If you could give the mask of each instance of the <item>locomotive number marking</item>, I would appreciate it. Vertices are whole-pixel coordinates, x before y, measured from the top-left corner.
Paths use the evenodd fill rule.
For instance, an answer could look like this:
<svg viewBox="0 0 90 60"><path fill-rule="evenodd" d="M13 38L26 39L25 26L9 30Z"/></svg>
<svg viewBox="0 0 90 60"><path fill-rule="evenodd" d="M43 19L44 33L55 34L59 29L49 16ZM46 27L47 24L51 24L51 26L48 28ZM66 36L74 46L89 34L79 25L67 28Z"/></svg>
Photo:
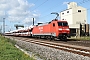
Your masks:
<svg viewBox="0 0 90 60"><path fill-rule="evenodd" d="M43 27L39 27L40 32L44 31L43 30Z"/></svg>

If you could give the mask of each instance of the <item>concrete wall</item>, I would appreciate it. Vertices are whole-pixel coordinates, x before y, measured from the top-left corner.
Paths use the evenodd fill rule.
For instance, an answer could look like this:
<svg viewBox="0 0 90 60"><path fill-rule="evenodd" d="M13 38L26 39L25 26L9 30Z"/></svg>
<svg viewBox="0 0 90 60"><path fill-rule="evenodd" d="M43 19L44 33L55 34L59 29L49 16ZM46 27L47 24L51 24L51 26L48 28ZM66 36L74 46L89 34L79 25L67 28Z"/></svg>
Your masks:
<svg viewBox="0 0 90 60"><path fill-rule="evenodd" d="M77 37L84 36L90 36L90 24L72 24L70 25L69 26L70 30L72 30L71 33L72 31L71 35L72 33L73 35L73 29L76 30L76 33L74 32L74 35L75 33Z"/></svg>
<svg viewBox="0 0 90 60"><path fill-rule="evenodd" d="M73 20L72 20L73 19L73 16L72 16L72 9L67 9L67 10L63 11L60 13L61 20L66 20L68 22L68 24L72 24L73 23ZM68 11L69 11L69 12ZM68 12L68 13L67 13ZM64 14L63 14L64 13Z"/></svg>
<svg viewBox="0 0 90 60"><path fill-rule="evenodd" d="M69 8L61 12L60 13L61 20L65 20L68 21L69 24L69 26L70 24L80 24L81 23L81 24L87 24L87 9L80 6L74 6L74 4L71 2L72 4L71 4L72 6L69 7ZM78 12L79 9L80 11ZM75 3L75 4L78 5ZM73 7L74 6L74 7ZM81 12L80 11L81 11ZM68 12L68 13L67 13Z"/></svg>
<svg viewBox="0 0 90 60"><path fill-rule="evenodd" d="M73 23L71 24L81 24L79 23L83 24L86 24L87 22L87 10L84 8L79 6L76 8L71 9L73 10L72 16L73 18L72 17ZM81 10L81 12L78 12L78 10Z"/></svg>
<svg viewBox="0 0 90 60"><path fill-rule="evenodd" d="M80 37L80 24L70 24L69 27L71 31L72 29L71 35L73 36ZM77 31L75 32L73 32L73 29Z"/></svg>

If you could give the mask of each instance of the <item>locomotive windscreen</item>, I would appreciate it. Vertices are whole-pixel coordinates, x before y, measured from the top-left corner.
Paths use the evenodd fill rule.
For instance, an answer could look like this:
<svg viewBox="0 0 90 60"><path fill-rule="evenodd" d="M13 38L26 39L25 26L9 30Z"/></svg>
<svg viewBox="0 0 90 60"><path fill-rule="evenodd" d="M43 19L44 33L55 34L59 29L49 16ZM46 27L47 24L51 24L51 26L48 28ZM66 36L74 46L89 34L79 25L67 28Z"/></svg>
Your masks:
<svg viewBox="0 0 90 60"><path fill-rule="evenodd" d="M58 22L58 26L68 26L68 23L66 22Z"/></svg>

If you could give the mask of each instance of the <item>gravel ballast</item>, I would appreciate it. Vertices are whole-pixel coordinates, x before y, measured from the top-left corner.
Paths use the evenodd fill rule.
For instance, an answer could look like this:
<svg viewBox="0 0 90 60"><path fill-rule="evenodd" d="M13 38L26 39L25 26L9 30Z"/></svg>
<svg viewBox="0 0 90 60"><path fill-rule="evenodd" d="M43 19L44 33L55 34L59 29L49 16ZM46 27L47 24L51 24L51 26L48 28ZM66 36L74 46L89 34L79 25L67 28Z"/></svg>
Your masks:
<svg viewBox="0 0 90 60"><path fill-rule="evenodd" d="M41 57L45 60L90 60L90 57L80 55L68 52L61 50L48 47L36 44L32 43L19 40L15 40L17 41L16 44L20 47L28 51L30 51L34 53L40 57Z"/></svg>
<svg viewBox="0 0 90 60"><path fill-rule="evenodd" d="M17 45L29 51L31 51L35 53L40 56L46 60L90 60L90 58L85 56L80 55L68 52L61 50L56 49L48 47L35 44L23 41L18 40L17 43Z"/></svg>

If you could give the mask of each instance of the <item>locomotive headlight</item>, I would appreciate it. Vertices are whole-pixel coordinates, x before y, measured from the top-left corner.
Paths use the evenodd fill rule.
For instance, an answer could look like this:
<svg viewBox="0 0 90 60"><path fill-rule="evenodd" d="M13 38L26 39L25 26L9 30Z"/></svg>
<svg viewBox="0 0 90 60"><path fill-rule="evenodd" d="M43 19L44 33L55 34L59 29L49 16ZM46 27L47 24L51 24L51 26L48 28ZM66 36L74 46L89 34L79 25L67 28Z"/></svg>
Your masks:
<svg viewBox="0 0 90 60"><path fill-rule="evenodd" d="M58 30L63 30L61 28Z"/></svg>
<svg viewBox="0 0 90 60"><path fill-rule="evenodd" d="M70 29L65 29L68 30Z"/></svg>

